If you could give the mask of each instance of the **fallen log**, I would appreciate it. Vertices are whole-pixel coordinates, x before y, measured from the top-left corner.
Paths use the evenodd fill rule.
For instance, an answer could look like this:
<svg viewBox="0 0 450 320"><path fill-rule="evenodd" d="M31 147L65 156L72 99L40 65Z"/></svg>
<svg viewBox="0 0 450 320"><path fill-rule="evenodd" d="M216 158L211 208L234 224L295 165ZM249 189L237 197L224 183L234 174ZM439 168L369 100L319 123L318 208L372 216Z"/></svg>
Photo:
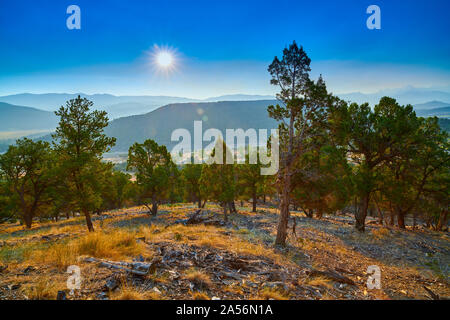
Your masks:
<svg viewBox="0 0 450 320"><path fill-rule="evenodd" d="M82 260L89 263L97 262L99 267L103 267L111 269L121 270L130 273L140 276L144 276L148 275L151 271L155 269L156 263L147 264L140 262L129 263L127 262L120 262L106 261L99 259L91 257L87 257Z"/></svg>
<svg viewBox="0 0 450 320"><path fill-rule="evenodd" d="M104 267L112 269L122 270L133 274L141 276L145 276L148 275L148 272L141 271L128 268L117 265L110 263L104 262L102 261L99 265L99 267Z"/></svg>

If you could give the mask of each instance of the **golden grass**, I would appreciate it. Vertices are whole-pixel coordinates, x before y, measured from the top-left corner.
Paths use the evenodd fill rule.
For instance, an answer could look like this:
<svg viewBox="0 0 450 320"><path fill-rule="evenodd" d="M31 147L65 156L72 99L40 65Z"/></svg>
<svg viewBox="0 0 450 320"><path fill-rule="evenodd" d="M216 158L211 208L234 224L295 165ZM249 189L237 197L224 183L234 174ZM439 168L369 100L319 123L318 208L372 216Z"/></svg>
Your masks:
<svg viewBox="0 0 450 320"><path fill-rule="evenodd" d="M384 239L385 238L390 235L390 231L389 229L384 227L381 227L372 231L373 236L378 240Z"/></svg>
<svg viewBox="0 0 450 320"><path fill-rule="evenodd" d="M333 288L332 284L330 279L329 279L325 277L320 276L309 279L306 282L307 285L318 287L323 287L331 289Z"/></svg>
<svg viewBox="0 0 450 320"><path fill-rule="evenodd" d="M209 276L205 273L199 270L197 270L193 268L192 268L188 270L187 270L185 275L184 278L190 281L196 285L201 288L207 288L211 286L212 282Z"/></svg>
<svg viewBox="0 0 450 320"><path fill-rule="evenodd" d="M117 293L113 293L111 296L111 300L145 300L145 295L139 290L138 290L125 286L120 289Z"/></svg>
<svg viewBox="0 0 450 320"><path fill-rule="evenodd" d="M39 280L31 284L28 284L24 287L23 292L29 300L45 300L56 299L57 293L59 289L60 289L50 277L41 277Z"/></svg>
<svg viewBox="0 0 450 320"><path fill-rule="evenodd" d="M223 290L226 292L227 292L234 294L243 295L244 293L242 287L238 284L232 284L225 286Z"/></svg>
<svg viewBox="0 0 450 320"><path fill-rule="evenodd" d="M251 300L257 299L255 300L288 300L289 298L289 296L285 293L280 291L280 290L269 288L263 288L259 293L259 295L255 298Z"/></svg>
<svg viewBox="0 0 450 320"><path fill-rule="evenodd" d="M193 299L196 300L210 300L209 296L206 293L202 292L194 291L196 292L190 292Z"/></svg>
<svg viewBox="0 0 450 320"><path fill-rule="evenodd" d="M135 256L144 253L146 247L136 241L136 233L118 230L109 232L97 232L89 233L79 238L66 243L61 243L55 244L48 248L41 250L37 250L32 256L33 259L42 263L54 265L60 269L64 269L71 264L75 264L79 256L84 255L100 258L120 259Z"/></svg>
<svg viewBox="0 0 450 320"><path fill-rule="evenodd" d="M79 239L77 245L79 254L102 258L119 258L125 256L134 256L142 253L144 248L136 240L136 234L133 232L129 232L118 230L119 231L107 232L98 232L90 233Z"/></svg>

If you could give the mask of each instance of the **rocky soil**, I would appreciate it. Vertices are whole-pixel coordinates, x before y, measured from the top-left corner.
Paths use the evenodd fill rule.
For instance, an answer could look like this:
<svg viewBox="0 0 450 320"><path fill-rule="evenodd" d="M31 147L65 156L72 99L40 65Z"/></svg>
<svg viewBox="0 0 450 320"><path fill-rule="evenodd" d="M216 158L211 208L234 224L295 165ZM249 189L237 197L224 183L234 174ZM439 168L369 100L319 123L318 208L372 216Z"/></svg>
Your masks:
<svg viewBox="0 0 450 320"><path fill-rule="evenodd" d="M250 206L238 207L238 214L229 215L229 221L225 223L220 209L212 205L200 213L190 205L164 206L156 217L149 216L141 207L113 211L94 218L96 232L110 232L117 230L132 232L142 251L138 256L126 255L118 259L83 254L77 257L76 264L81 268L82 282L80 290L69 291L66 284L68 273L56 265L33 260L31 250L45 252L57 244L68 244L86 235L82 219L76 218L54 224L42 224L27 232L16 225L3 226L0 235L0 299L213 299L442 299L450 296L449 276L450 244L448 233L438 233L427 230L406 230L390 229L377 225L375 220L368 219L368 230L363 234L354 231L352 216L326 216L320 220L307 218L301 212L293 212L287 246L279 249L273 246L277 219L276 209L269 206L260 206L257 213L250 212ZM381 289L368 289L367 284L369 266L377 266L381 272Z"/></svg>

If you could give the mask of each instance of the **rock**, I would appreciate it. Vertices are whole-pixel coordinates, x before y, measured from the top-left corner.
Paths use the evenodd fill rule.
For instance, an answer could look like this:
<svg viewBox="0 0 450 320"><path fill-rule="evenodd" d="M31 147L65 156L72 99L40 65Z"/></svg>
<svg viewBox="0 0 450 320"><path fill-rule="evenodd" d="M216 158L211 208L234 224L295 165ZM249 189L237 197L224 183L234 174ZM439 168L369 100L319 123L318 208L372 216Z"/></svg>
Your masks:
<svg viewBox="0 0 450 320"><path fill-rule="evenodd" d="M41 240L46 241L50 241L51 239L51 237L46 235L45 235L41 237Z"/></svg>
<svg viewBox="0 0 450 320"><path fill-rule="evenodd" d="M56 300L67 300L66 293L65 291L58 291L57 295Z"/></svg>
<svg viewBox="0 0 450 320"><path fill-rule="evenodd" d="M157 294L161 294L161 291L156 287L152 287L154 288L150 291L157 293Z"/></svg>
<svg viewBox="0 0 450 320"><path fill-rule="evenodd" d="M148 264L140 262L134 262L136 263L132 263L131 266L132 269L135 270L145 273L149 273L151 266L151 264Z"/></svg>
<svg viewBox="0 0 450 320"><path fill-rule="evenodd" d="M110 279L106 282L105 287L106 289L110 291L112 291L118 287L119 286L118 282L114 279Z"/></svg>
<svg viewBox="0 0 450 320"><path fill-rule="evenodd" d="M218 297L214 296L210 299L213 300L222 300Z"/></svg>

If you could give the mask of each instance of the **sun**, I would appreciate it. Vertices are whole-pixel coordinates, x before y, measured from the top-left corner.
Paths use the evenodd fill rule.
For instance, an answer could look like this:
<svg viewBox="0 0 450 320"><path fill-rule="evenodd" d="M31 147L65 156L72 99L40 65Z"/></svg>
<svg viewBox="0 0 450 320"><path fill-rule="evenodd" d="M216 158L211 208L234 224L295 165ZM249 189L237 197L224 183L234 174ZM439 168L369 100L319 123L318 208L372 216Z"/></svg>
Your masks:
<svg viewBox="0 0 450 320"><path fill-rule="evenodd" d="M171 53L167 51L162 51L157 54L156 59L157 64L161 67L166 68L171 66L173 62L173 57Z"/></svg>
<svg viewBox="0 0 450 320"><path fill-rule="evenodd" d="M162 46L154 45L152 50L148 51L147 53L150 59L149 60L152 66L153 72L157 73L156 74L168 76L169 75L176 71L179 65L179 58L177 54L177 50L173 48L166 46Z"/></svg>

